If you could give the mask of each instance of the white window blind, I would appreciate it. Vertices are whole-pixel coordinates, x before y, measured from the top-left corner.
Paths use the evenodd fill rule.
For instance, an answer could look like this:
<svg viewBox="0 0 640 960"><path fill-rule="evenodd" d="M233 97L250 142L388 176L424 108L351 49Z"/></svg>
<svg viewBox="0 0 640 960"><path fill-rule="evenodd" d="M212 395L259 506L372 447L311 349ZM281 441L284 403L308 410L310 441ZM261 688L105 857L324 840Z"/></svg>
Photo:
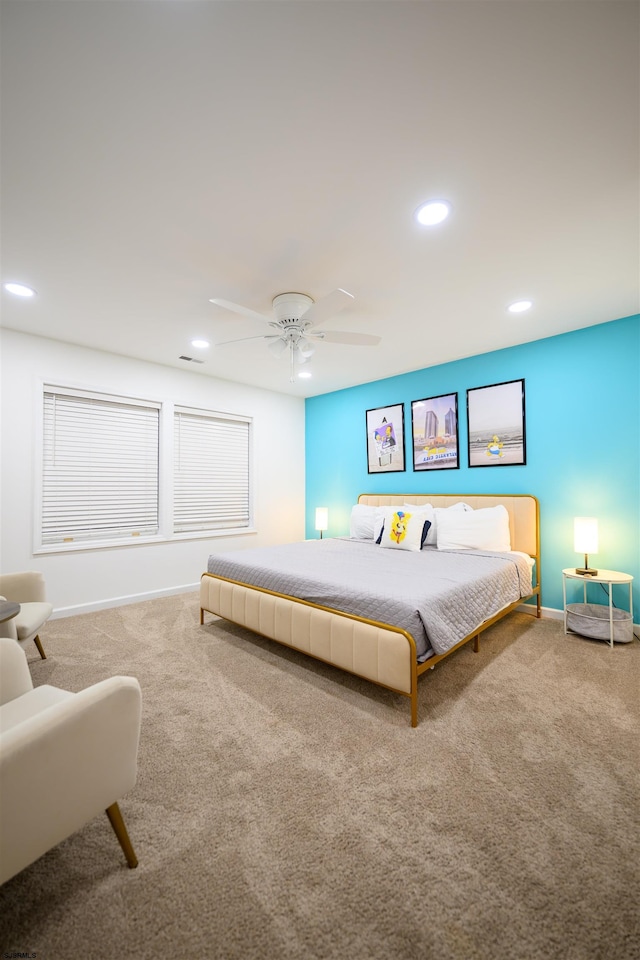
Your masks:
<svg viewBox="0 0 640 960"><path fill-rule="evenodd" d="M81 541L124 540L130 541L132 537L153 535L158 533L159 407L112 398L106 399L45 389L44 400L42 518L42 544L52 544Z"/></svg>
<svg viewBox="0 0 640 960"><path fill-rule="evenodd" d="M176 410L174 417L174 532L240 528L249 526L249 447L250 425L249 421Z"/></svg>

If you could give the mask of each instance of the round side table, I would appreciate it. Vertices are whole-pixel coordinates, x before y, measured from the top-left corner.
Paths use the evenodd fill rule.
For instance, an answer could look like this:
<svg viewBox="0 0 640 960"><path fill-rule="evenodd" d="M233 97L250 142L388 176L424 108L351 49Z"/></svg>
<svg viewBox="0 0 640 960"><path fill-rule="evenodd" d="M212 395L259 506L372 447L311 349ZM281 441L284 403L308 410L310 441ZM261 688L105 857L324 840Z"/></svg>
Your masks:
<svg viewBox="0 0 640 960"><path fill-rule="evenodd" d="M607 587L608 592L609 626L609 642L612 650L614 645L614 623L621 623L620 619L614 622L612 589L614 584L628 584L629 590L629 610L628 617L624 617L624 622L630 621L633 632L633 625L632 587L633 576L622 572L600 569L596 575L588 575L577 573L575 568L567 568L562 571L563 583L564 634L571 632L567 627L567 614L566 585L567 579L574 579L582 582L584 586L583 598L586 606L587 600L587 583L600 583Z"/></svg>
<svg viewBox="0 0 640 960"><path fill-rule="evenodd" d="M13 618L19 613L21 608L19 603L11 601L0 601L0 622L4 622Z"/></svg>

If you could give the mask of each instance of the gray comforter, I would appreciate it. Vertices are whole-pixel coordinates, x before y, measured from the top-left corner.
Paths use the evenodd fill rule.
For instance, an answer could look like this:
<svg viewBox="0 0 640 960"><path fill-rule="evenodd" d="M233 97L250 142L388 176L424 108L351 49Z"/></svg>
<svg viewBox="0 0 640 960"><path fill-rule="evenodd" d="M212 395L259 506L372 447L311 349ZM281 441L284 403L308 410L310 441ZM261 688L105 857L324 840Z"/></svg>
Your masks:
<svg viewBox="0 0 640 960"><path fill-rule="evenodd" d="M472 551L443 551L431 546L418 552L386 549L371 541L331 538L210 555L208 563L208 572L373 620L400 627L413 635L420 661L426 659L432 649L438 654L444 653L506 605L530 594L532 586L531 568L521 554Z"/></svg>

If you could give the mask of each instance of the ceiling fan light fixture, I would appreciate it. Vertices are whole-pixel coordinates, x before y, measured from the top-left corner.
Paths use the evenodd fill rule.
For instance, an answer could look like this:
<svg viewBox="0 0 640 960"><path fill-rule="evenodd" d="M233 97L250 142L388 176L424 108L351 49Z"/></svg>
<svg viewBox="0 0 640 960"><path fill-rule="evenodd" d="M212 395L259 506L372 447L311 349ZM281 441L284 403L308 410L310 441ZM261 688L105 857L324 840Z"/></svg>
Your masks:
<svg viewBox="0 0 640 960"><path fill-rule="evenodd" d="M306 359L310 358L314 354L315 350L315 346L309 340L305 338L301 338L297 345L297 349L300 355Z"/></svg>
<svg viewBox="0 0 640 960"><path fill-rule="evenodd" d="M210 302L231 312L266 324L271 333L220 341L217 345L259 340L266 341L269 350L275 358L287 357L290 369L290 382L295 382L297 376L296 365L303 365L315 354L316 342L322 342L363 346L376 346L380 341L380 336L355 332L318 330L318 326L353 302L355 296L342 288L337 288L317 301L305 294L290 292L279 294L272 301L274 319L236 303L219 298L211 298Z"/></svg>
<svg viewBox="0 0 640 960"><path fill-rule="evenodd" d="M286 350L288 345L286 341L281 338L277 338L267 345L269 350L276 358L282 357Z"/></svg>
<svg viewBox="0 0 640 960"><path fill-rule="evenodd" d="M451 206L449 202L445 200L431 200L424 203L416 210L415 215L416 220L422 225L427 226L432 226L437 225L444 221L449 215L451 211Z"/></svg>
<svg viewBox="0 0 640 960"><path fill-rule="evenodd" d="M307 370L303 370L298 373L298 378L303 379L307 379L312 377L312 372Z"/></svg>

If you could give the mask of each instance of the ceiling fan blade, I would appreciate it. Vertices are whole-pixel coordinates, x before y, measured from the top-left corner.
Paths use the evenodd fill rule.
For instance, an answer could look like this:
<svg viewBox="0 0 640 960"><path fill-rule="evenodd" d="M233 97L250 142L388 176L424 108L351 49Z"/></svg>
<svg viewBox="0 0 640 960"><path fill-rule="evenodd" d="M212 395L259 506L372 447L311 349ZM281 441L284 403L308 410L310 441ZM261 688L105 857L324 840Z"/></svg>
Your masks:
<svg viewBox="0 0 640 960"><path fill-rule="evenodd" d="M355 299L353 295L342 289L338 288L324 297L312 304L302 315L300 319L311 322L312 327L333 316L344 308Z"/></svg>
<svg viewBox="0 0 640 960"><path fill-rule="evenodd" d="M349 332L345 331L324 331L316 337L326 342L346 344L366 346L374 346L380 343L381 337L373 335Z"/></svg>
<svg viewBox="0 0 640 960"><path fill-rule="evenodd" d="M279 335L257 335L259 336L248 337L224 341L218 342L214 346L218 346L241 342L256 340L275 340L279 339Z"/></svg>
<svg viewBox="0 0 640 960"><path fill-rule="evenodd" d="M218 298L212 298L209 302L222 307L228 310L249 318L266 322L271 322L271 318L265 315L259 313L251 309L227 300Z"/></svg>

